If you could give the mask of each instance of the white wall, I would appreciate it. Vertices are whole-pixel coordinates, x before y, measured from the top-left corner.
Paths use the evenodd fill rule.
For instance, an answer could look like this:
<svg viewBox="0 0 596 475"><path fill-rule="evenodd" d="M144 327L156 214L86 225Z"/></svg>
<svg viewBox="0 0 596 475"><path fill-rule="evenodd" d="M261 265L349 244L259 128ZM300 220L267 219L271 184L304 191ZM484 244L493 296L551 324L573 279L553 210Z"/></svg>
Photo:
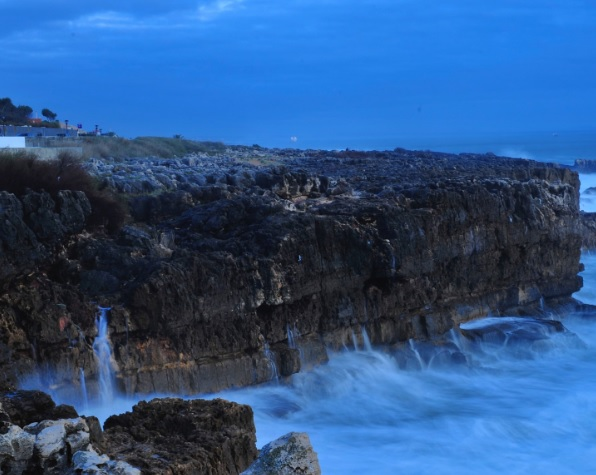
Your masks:
<svg viewBox="0 0 596 475"><path fill-rule="evenodd" d="M5 148L26 148L25 137L0 137L0 149Z"/></svg>

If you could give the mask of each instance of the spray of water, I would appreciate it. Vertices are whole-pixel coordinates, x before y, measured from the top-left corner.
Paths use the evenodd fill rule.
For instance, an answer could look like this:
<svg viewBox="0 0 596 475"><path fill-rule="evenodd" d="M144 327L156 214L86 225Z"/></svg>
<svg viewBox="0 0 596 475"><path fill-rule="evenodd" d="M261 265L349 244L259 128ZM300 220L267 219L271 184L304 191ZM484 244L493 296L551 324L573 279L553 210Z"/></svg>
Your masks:
<svg viewBox="0 0 596 475"><path fill-rule="evenodd" d="M79 375L81 391L82 402L84 410L87 411L89 406L88 394L86 384L84 368L82 366L79 370Z"/></svg>
<svg viewBox="0 0 596 475"><path fill-rule="evenodd" d="M265 343L264 348L264 353L269 363L270 368L271 372L271 381L279 382L279 377L277 367L274 356L268 344L269 343Z"/></svg>
<svg viewBox="0 0 596 475"><path fill-rule="evenodd" d="M114 383L115 375L112 359L112 349L108 333L108 313L111 308L99 307L100 312L96 321L98 333L93 345L94 353L97 361L99 376L99 397L102 403L108 403L112 401L114 397Z"/></svg>

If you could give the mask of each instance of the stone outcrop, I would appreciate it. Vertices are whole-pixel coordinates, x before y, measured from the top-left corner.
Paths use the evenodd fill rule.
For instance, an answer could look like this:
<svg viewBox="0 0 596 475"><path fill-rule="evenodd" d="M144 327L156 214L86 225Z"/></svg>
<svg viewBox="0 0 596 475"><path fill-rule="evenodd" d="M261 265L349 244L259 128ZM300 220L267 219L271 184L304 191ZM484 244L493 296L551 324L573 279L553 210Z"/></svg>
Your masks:
<svg viewBox="0 0 596 475"><path fill-rule="evenodd" d="M90 161L90 169L110 189L137 193L130 197L132 220L117 236L84 232L85 198L71 192L64 203L49 202L43 193L20 196L1 194L0 253L3 292L0 296L0 374L8 384L39 373L39 384L81 395L79 368L83 368L90 394L97 393L97 365L92 349L97 305L112 306L109 319L120 390L138 394L159 391L193 393L254 384L289 375L308 365L325 361L327 348L339 348L355 334L362 342L364 329L374 345L433 339L459 323L491 312L510 311L545 300L553 302L566 299L582 285L578 274L581 239L578 204L578 175L566 168L525 160L502 159L491 155L454 155L398 150L389 152L252 150L230 149L221 157L188 157L180 160ZM146 196L134 186L147 175Z"/></svg>
<svg viewBox="0 0 596 475"><path fill-rule="evenodd" d="M584 159L576 159L573 166L571 168L576 171L580 173L596 173L596 160Z"/></svg>
<svg viewBox="0 0 596 475"><path fill-rule="evenodd" d="M34 390L30 391L24 390L18 390L0 394L0 404L6 420L16 425L23 427L32 423L47 420L55 420L79 417L76 411L72 406L66 405L56 405L49 395L41 391Z"/></svg>
<svg viewBox="0 0 596 475"><path fill-rule="evenodd" d="M317 455L313 449L308 436L306 433L297 433L293 432L285 435L266 445L262 448L257 459L242 475L321 475L321 470L319 464Z"/></svg>
<svg viewBox="0 0 596 475"><path fill-rule="evenodd" d="M111 460L107 455L100 455L92 445L94 429L90 429L90 422L92 427L97 424L97 420L78 417L67 419L46 420L40 419L40 422L33 422L22 426L11 421L8 412L0 412L4 419L0 429L0 472L7 475L15 475L39 473L50 474L75 474L140 475L140 471L123 461ZM5 394L2 407L11 396Z"/></svg>
<svg viewBox="0 0 596 475"><path fill-rule="evenodd" d="M110 417L105 423L106 452L110 455L140 468L143 473L188 475L199 473L209 475L230 475L239 474L249 466L257 456L255 431L252 409L248 406L216 399L211 401L203 400L184 401L180 399L169 398L167 399L155 399L150 402L141 402L134 407L132 412Z"/></svg>
<svg viewBox="0 0 596 475"><path fill-rule="evenodd" d="M137 475L141 473L168 474L237 474L247 468L257 457L256 436L251 407L217 399L212 401L198 400L164 399L138 403L131 412L109 418L103 432L96 417L80 417L72 407L56 405L48 394L37 391L18 391L0 393L0 472L8 475L41 473L70 474Z"/></svg>

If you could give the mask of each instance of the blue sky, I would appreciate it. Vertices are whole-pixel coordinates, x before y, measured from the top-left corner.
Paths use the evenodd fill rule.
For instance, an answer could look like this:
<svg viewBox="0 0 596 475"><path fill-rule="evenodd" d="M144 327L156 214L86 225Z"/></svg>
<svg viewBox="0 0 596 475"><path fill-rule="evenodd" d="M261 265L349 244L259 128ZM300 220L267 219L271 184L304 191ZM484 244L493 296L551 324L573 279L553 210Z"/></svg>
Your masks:
<svg viewBox="0 0 596 475"><path fill-rule="evenodd" d="M38 111L47 106L59 117L92 129L95 124L126 137L181 134L189 138L272 146L364 147L376 140L397 146L414 137L422 141L436 137L456 137L519 133L530 131L596 130L596 2L579 0L182 0L173 2L142 0L124 1L0 0L2 14L0 80L0 95Z"/></svg>

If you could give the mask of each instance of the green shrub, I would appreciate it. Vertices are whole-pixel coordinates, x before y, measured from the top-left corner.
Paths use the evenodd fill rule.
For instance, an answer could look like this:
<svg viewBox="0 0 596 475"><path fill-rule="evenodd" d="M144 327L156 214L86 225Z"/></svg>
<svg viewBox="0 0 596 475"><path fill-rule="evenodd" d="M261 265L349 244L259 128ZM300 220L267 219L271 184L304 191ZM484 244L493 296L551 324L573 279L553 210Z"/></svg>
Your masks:
<svg viewBox="0 0 596 475"><path fill-rule="evenodd" d="M45 190L55 199L59 191L66 190L81 191L85 193L92 206L92 213L89 219L89 223L91 227L105 226L109 232L117 232L126 220L127 212L124 204L105 191L99 190L93 177L86 172L78 159L66 152L61 152L56 160L40 160L34 155L24 152L13 153L0 151L0 190L7 191L18 196L23 196L27 189L38 191Z"/></svg>

